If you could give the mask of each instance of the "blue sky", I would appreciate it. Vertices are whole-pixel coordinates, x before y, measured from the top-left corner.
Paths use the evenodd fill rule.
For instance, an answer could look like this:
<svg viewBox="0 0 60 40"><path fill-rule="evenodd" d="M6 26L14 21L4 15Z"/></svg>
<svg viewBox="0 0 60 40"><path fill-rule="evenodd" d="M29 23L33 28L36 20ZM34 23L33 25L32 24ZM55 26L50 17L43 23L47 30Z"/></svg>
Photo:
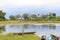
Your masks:
<svg viewBox="0 0 60 40"><path fill-rule="evenodd" d="M43 14L51 12L55 12L59 17L60 13L60 0L0 0L0 10L4 10L2 11L6 12L6 16L4 17L9 18L10 15L13 15L26 13L32 14L32 13L36 14L40 13L38 14L42 14L43 12Z"/></svg>

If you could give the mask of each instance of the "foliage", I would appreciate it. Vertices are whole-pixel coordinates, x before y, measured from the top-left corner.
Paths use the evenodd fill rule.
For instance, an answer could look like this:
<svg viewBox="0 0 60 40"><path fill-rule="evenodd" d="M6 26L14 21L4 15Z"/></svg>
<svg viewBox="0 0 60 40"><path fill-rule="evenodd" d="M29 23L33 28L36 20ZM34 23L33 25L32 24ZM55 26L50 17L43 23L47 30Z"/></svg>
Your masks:
<svg viewBox="0 0 60 40"><path fill-rule="evenodd" d="M21 15L19 14L15 15L16 16L12 15L9 16L10 20L19 20L20 17L21 19Z"/></svg>
<svg viewBox="0 0 60 40"><path fill-rule="evenodd" d="M10 14L10 18L9 16L10 20L15 20L15 16L11 15Z"/></svg>
<svg viewBox="0 0 60 40"><path fill-rule="evenodd" d="M51 20L55 20L55 19L59 21L60 19L60 17L58 17L57 18L56 13L50 13L41 15L39 14L36 15L36 14L29 15L28 13L25 13L21 16L20 14L14 15L16 16L12 15L9 16L10 20L22 20L20 19L25 20L33 20L37 21L42 20L46 21ZM6 13L1 10L0 11L0 21L5 20L7 19L5 17Z"/></svg>
<svg viewBox="0 0 60 40"><path fill-rule="evenodd" d="M25 13L25 15L24 13L22 17L25 19L23 20L29 20L30 19L29 14Z"/></svg>
<svg viewBox="0 0 60 40"><path fill-rule="evenodd" d="M15 19L18 20L19 20L20 17L21 19L21 15L20 14L16 14L18 15L15 15Z"/></svg>
<svg viewBox="0 0 60 40"><path fill-rule="evenodd" d="M5 17L6 13L1 11L0 9L0 21L7 19Z"/></svg>
<svg viewBox="0 0 60 40"><path fill-rule="evenodd" d="M37 15L36 14L32 14L31 17L33 18L37 18Z"/></svg>
<svg viewBox="0 0 60 40"><path fill-rule="evenodd" d="M19 20L19 18L23 20L36 20L34 21L45 20L46 21L54 19L55 20L57 18L56 13L52 13L40 15L41 14L36 15L36 14L29 15L28 13L24 13L22 16L19 14L18 14L14 16L15 15L10 15L9 19L10 17L10 20Z"/></svg>

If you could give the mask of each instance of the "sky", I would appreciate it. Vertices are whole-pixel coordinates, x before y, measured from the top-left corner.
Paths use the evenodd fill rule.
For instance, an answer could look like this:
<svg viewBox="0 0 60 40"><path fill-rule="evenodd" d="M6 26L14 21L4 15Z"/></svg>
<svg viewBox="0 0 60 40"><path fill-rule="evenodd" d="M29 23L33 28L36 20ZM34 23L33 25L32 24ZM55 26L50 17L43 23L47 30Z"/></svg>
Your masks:
<svg viewBox="0 0 60 40"><path fill-rule="evenodd" d="M34 14L43 14L47 13L52 12L56 13L59 17L60 15L60 0L0 0L0 10L4 11L5 13L6 11L6 16L4 17L9 18L10 15L22 14L21 15L25 13Z"/></svg>

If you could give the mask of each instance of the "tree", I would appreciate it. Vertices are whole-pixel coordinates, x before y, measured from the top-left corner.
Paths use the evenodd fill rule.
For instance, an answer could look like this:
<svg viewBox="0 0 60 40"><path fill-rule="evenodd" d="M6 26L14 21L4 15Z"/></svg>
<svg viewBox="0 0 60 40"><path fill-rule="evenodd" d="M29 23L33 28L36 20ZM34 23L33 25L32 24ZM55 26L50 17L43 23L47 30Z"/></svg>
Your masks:
<svg viewBox="0 0 60 40"><path fill-rule="evenodd" d="M45 15L40 16L44 19L46 19L48 15L45 14Z"/></svg>
<svg viewBox="0 0 60 40"><path fill-rule="evenodd" d="M32 14L31 16L33 19L38 17L37 16L36 14Z"/></svg>
<svg viewBox="0 0 60 40"><path fill-rule="evenodd" d="M37 20L37 15L36 14L32 14L31 17L32 20Z"/></svg>
<svg viewBox="0 0 60 40"><path fill-rule="evenodd" d="M14 15L11 15L9 16L10 20L16 20Z"/></svg>
<svg viewBox="0 0 60 40"><path fill-rule="evenodd" d="M18 15L15 15L15 19L18 20L19 20L20 17L21 19L21 15L20 14L16 14Z"/></svg>
<svg viewBox="0 0 60 40"><path fill-rule="evenodd" d="M1 9L0 12L0 21L3 20L7 19L5 17L6 13L4 11L3 13Z"/></svg>
<svg viewBox="0 0 60 40"><path fill-rule="evenodd" d="M26 21L28 19L29 21L30 18L28 14L27 13L23 14L22 18L23 17Z"/></svg>
<svg viewBox="0 0 60 40"><path fill-rule="evenodd" d="M54 13L49 13L49 18L51 19L55 19L56 18L56 14Z"/></svg>
<svg viewBox="0 0 60 40"><path fill-rule="evenodd" d="M52 13L53 16L56 17L56 13Z"/></svg>

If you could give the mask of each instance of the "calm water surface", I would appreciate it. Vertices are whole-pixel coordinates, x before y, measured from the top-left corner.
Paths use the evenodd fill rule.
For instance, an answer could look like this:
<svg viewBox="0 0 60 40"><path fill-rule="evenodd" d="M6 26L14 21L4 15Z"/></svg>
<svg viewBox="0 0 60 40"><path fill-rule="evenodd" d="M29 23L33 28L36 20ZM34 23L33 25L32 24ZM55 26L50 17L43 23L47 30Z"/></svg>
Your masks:
<svg viewBox="0 0 60 40"><path fill-rule="evenodd" d="M39 35L44 35L51 34L60 35L60 24L33 24L35 25L31 24L26 24L24 25L10 25L0 26L0 33L17 33L22 32L23 29L25 33L26 32L37 32L34 34Z"/></svg>

